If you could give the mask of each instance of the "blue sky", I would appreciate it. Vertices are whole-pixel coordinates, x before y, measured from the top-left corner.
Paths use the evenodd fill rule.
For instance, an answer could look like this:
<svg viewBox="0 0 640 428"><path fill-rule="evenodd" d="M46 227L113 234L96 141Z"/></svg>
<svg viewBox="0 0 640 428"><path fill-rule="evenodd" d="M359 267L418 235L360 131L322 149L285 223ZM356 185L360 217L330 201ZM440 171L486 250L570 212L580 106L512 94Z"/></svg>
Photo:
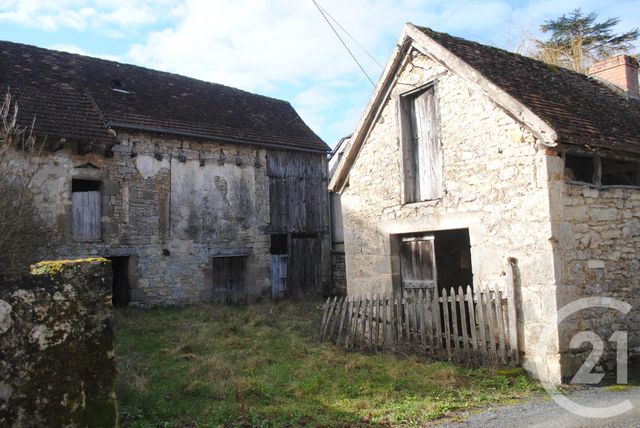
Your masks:
<svg viewBox="0 0 640 428"><path fill-rule="evenodd" d="M0 0L0 39L96 56L177 73L290 101L308 124L331 146L354 129L373 90L372 86L346 52L310 0ZM640 4L637 0L615 1L581 1L559 0L528 1L430 0L318 0L321 5L362 45L381 63L385 64L399 36L404 22L411 22L487 44L518 51L523 49L523 42L538 35L538 24L581 6L584 12L595 11L603 18L620 17L619 31L626 31L640 24ZM380 76L381 68L344 35L354 52L374 81Z"/></svg>

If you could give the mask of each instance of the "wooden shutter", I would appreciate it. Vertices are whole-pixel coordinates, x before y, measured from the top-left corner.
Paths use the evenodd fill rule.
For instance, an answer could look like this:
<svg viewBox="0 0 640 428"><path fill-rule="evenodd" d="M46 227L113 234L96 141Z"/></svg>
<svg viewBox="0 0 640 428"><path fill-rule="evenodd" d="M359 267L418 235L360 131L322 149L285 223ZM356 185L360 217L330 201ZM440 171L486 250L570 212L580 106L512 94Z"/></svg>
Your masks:
<svg viewBox="0 0 640 428"><path fill-rule="evenodd" d="M401 273L403 289L434 288L437 283L437 276L435 260L434 241L434 236L424 236L426 237L407 238L403 238L401 250Z"/></svg>
<svg viewBox="0 0 640 428"><path fill-rule="evenodd" d="M84 191L82 192L72 192L72 205L73 235L75 241L96 241L101 239L101 195L100 191Z"/></svg>
<svg viewBox="0 0 640 428"><path fill-rule="evenodd" d="M443 192L442 167L442 152L438 132L437 114L436 110L434 88L432 87L411 97L407 111L410 119L410 144L413 160L413 200L420 201L442 198Z"/></svg>

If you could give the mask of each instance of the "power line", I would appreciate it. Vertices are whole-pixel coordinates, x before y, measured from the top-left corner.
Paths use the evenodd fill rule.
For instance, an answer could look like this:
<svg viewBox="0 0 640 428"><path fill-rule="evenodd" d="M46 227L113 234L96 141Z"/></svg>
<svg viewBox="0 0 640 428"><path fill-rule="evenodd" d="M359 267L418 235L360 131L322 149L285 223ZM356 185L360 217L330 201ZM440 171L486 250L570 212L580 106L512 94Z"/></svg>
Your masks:
<svg viewBox="0 0 640 428"><path fill-rule="evenodd" d="M356 63L360 69L372 85L375 87L375 83L373 81L366 72L364 68L356 58L343 39L334 27L330 20L328 19L323 10L316 1L317 0L312 0L314 4L334 33L348 52L351 57Z"/></svg>
<svg viewBox="0 0 640 428"><path fill-rule="evenodd" d="M382 69L385 67L379 62L378 62L376 58L345 29L332 15L328 13L328 11L318 4L316 4L322 11L325 14L352 40L366 55Z"/></svg>
<svg viewBox="0 0 640 428"><path fill-rule="evenodd" d="M442 23L443 26L462 6L467 0L461 0L451 13L446 17Z"/></svg>

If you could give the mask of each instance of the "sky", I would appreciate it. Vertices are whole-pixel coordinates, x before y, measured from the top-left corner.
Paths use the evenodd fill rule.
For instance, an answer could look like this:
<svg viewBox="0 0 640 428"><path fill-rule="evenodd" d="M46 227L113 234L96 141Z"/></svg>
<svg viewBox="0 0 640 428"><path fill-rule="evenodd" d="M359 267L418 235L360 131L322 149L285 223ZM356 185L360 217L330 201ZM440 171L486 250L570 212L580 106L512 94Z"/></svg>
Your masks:
<svg viewBox="0 0 640 428"><path fill-rule="evenodd" d="M222 84L289 101L312 129L332 146L342 137L353 132L373 91L373 86L340 42L311 0L0 0L0 39L29 44L144 66ZM627 31L640 25L640 1L564 0L527 1L523 0L316 0L348 34L335 25L371 79L376 82L391 53L399 38L404 23L410 22L486 44L516 51L522 48L523 41L540 36L538 25L579 7L585 12L597 12L601 18L620 17L617 31Z"/></svg>

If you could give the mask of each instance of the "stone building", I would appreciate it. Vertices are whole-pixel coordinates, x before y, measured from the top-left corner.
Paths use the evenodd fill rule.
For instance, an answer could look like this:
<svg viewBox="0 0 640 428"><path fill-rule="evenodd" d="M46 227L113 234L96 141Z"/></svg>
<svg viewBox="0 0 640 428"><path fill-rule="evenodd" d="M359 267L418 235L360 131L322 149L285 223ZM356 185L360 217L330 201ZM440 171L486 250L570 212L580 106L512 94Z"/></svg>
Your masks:
<svg viewBox="0 0 640 428"><path fill-rule="evenodd" d="M524 352L524 366L540 378L558 383L574 373L591 351L589 343L570 343L578 331L593 330L605 341L606 364L615 359L616 342L610 336L617 330L627 332L629 353L640 353L640 292L640 106L637 89L637 63L629 58L614 61L617 69L606 73L625 77L609 83L505 51L407 24L372 98L330 182L330 192L340 192L345 235L347 286L349 295L400 292L405 289L466 285L492 289L505 287L504 259L516 258L519 348ZM583 297L612 297L632 305L627 315L608 309L580 310L562 321L557 314L560 308ZM625 353L621 341L617 351Z"/></svg>
<svg viewBox="0 0 640 428"><path fill-rule="evenodd" d="M251 300L267 294L279 297L322 291L330 276L328 222L327 165L328 147L302 120L289 103L216 84L125 64L2 41L0 45L0 87L5 94L8 88L19 106L18 123L27 128L35 118L35 134L45 143L39 159L41 166L33 182L41 212L59 237L57 242L43 257L75 258L94 254L112 259L114 270L114 303L180 303L207 300L226 301Z"/></svg>

